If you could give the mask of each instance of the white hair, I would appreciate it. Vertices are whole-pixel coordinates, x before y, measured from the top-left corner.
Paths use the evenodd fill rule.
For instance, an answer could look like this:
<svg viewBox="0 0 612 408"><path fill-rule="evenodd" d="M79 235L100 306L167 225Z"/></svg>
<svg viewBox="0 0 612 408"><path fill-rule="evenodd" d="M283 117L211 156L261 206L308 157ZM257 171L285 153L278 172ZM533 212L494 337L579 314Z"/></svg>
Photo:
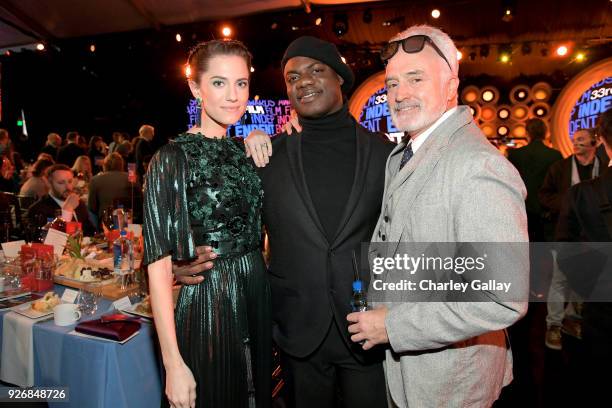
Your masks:
<svg viewBox="0 0 612 408"><path fill-rule="evenodd" d="M389 42L397 41L414 35L425 35L431 38L431 39L445 56L450 65L452 76L458 78L458 70L457 49L451 38L446 33L439 29L428 25L415 25L399 33L389 40Z"/></svg>
<svg viewBox="0 0 612 408"><path fill-rule="evenodd" d="M144 137L145 133L153 133L154 131L154 127L150 125L144 124L139 129L139 135L142 137Z"/></svg>

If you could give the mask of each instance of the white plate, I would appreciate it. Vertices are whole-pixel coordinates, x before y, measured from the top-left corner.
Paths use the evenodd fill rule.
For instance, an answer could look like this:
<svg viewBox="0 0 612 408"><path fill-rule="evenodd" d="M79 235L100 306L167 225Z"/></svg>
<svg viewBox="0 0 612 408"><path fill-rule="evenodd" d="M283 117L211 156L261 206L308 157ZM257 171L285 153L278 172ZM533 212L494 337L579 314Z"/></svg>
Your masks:
<svg viewBox="0 0 612 408"><path fill-rule="evenodd" d="M32 319L39 319L53 315L53 310L46 312L40 312L35 310L31 308L31 303L29 303L24 305L20 305L12 310L17 313Z"/></svg>
<svg viewBox="0 0 612 408"><path fill-rule="evenodd" d="M151 319L153 318L153 315L149 313L141 312L136 310L136 307L141 303L137 303L127 308L118 309L122 312L125 312L134 315Z"/></svg>
<svg viewBox="0 0 612 408"><path fill-rule="evenodd" d="M17 298L31 294L32 292L26 290L22 291L14 289L10 290L0 292L0 301Z"/></svg>

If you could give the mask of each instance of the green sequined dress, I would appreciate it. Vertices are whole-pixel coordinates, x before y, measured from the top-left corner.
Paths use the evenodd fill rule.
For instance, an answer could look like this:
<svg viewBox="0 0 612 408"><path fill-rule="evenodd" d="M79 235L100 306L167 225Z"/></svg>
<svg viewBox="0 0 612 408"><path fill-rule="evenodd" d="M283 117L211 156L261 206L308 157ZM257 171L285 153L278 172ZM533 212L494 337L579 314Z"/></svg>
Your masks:
<svg viewBox="0 0 612 408"><path fill-rule="evenodd" d="M194 375L197 385L197 407L270 407L271 389L271 328L270 293L261 252L261 209L263 194L260 180L245 156L242 146L230 139L209 139L200 134L183 134L159 150L152 159L145 179L144 221L145 265L171 254L173 261L196 258L195 246L211 245L218 255L212 270L204 272L204 281L197 285L185 285L181 289L175 310L175 318L179 349L184 360Z"/></svg>

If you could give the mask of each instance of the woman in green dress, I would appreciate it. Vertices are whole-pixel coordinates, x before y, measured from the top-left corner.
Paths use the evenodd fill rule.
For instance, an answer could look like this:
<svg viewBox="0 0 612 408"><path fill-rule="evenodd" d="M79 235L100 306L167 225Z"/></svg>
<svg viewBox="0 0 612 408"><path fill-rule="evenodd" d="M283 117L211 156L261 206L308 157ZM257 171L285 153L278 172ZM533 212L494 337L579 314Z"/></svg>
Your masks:
<svg viewBox="0 0 612 408"><path fill-rule="evenodd" d="M150 163L145 179L144 221L145 259L148 268L151 303L166 376L165 394L171 407L202 407L211 408L268 407L270 403L271 358L270 297L260 245L262 236L260 212L263 194L260 180L245 156L243 144L226 137L228 126L237 122L245 112L249 94L250 54L241 42L216 40L200 44L191 52L188 64L191 72L189 84L192 93L201 103L201 126L180 135L157 152ZM172 261L187 261L197 257L196 246L211 245L217 254L214 269L205 272L203 283L182 287L174 310L172 296Z"/></svg>

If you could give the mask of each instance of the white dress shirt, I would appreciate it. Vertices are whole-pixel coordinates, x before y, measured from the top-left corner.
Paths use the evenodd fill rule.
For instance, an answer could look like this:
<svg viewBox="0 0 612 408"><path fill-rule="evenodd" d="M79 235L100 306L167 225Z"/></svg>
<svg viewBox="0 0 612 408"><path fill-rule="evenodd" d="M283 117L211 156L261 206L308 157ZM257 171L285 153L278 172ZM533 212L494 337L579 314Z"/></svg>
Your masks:
<svg viewBox="0 0 612 408"><path fill-rule="evenodd" d="M409 143L411 144L414 155L420 147L427 139L434 130L457 110L457 105L444 113L441 117L422 133L414 138L411 138Z"/></svg>

